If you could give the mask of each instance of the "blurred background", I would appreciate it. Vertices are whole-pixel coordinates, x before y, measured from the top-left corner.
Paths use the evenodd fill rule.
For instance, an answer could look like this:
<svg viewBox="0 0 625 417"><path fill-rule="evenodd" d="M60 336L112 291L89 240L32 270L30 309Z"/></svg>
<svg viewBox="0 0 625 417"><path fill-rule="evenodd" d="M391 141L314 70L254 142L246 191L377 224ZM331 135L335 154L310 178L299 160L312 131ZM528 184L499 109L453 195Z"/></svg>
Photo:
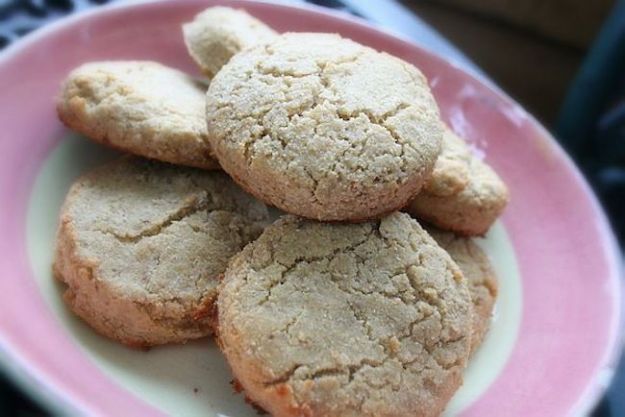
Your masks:
<svg viewBox="0 0 625 417"><path fill-rule="evenodd" d="M311 3L353 14L417 41L479 74L492 80L519 102L548 128L577 162L597 193L609 216L622 248L625 241L625 0L306 0L279 0L284 3ZM37 28L63 16L119 0L0 0L0 50ZM49 414L38 405L32 402L6 379L0 376L0 416L45 416ZM597 417L625 416L625 364L621 360L621 365L607 394L592 414Z"/></svg>

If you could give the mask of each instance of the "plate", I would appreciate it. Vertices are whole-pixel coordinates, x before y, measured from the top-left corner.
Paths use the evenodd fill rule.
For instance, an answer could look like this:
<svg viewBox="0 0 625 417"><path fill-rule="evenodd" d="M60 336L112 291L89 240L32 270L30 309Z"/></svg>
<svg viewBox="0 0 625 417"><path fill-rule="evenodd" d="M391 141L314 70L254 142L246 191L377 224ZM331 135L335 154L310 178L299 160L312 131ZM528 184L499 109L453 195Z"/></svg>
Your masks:
<svg viewBox="0 0 625 417"><path fill-rule="evenodd" d="M59 413L138 416L176 415L253 416L257 413L232 391L229 369L212 340L206 339L179 346L158 347L146 352L128 349L95 334L64 307L60 296L62 288L52 280L51 263L59 208L71 182L82 173L117 154L66 130L56 119L55 102L60 82L71 69L86 61L109 59L152 59L197 75L184 47L179 26L202 9L218 2L182 0L108 6L55 23L25 38L0 55L0 269L0 357L3 367L26 389ZM494 86L418 46L348 16L318 8L245 1L219 1L226 6L243 7L279 31L333 31L416 64L427 75L445 120L459 133L467 138L474 150L498 171L510 188L511 202L501 219L479 243L492 259L502 285L491 330L465 373L465 383L452 400L445 414L473 416L555 416L587 413L610 380L620 348L623 325L619 253L603 212L582 176L562 149L530 115Z"/></svg>

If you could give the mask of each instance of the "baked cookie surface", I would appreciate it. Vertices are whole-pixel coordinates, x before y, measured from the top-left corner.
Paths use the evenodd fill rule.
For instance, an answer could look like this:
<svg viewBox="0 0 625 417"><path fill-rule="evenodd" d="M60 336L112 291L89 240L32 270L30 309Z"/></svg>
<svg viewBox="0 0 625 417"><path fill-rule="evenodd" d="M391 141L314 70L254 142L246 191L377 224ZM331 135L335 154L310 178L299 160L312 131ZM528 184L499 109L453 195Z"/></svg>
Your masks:
<svg viewBox="0 0 625 417"><path fill-rule="evenodd" d="M458 266L466 279L474 308L471 343L471 353L475 352L482 342L489 328L498 290L498 281L495 273L487 256L481 248L474 242L472 238L459 236L452 233L439 230L432 227L426 227L427 231L442 248L446 250L453 260Z"/></svg>
<svg viewBox="0 0 625 417"><path fill-rule="evenodd" d="M193 21L183 25L183 35L188 52L196 63L207 77L212 78L230 59L235 54L248 47L269 39L277 35L275 31L243 10L219 6L211 7L196 15Z"/></svg>
<svg viewBox="0 0 625 417"><path fill-rule="evenodd" d="M205 94L207 87L181 72L151 61L110 61L88 63L72 71L64 81L57 105L58 117L69 127L97 142L134 154L157 160L207 169L218 169L219 166L213 157L207 138L205 114Z"/></svg>
<svg viewBox="0 0 625 417"><path fill-rule="evenodd" d="M442 143L442 150L430 177L423 188L403 210L444 230L449 230L464 235L484 235L503 211L509 200L508 188L491 167L473 155L467 144L446 126Z"/></svg>
<svg viewBox="0 0 625 417"><path fill-rule="evenodd" d="M342 220L357 221L376 218L400 208L418 191L429 174L439 153L442 131L437 107L424 76L414 67L398 59L335 35L302 33L290 33L276 37L272 41L245 50L234 56L212 81L207 94L207 117L210 142L223 168L244 188L261 199L287 212L318 220Z"/></svg>
<svg viewBox="0 0 625 417"><path fill-rule="evenodd" d="M61 215L54 266L55 276L66 285L64 297L70 308L100 333L128 345L145 346L174 342L181 342L210 334L212 330L211 310L220 276L224 271L231 256L260 234L268 219L267 207L242 191L224 173L186 168L129 157L125 157L97 168L76 181L69 191Z"/></svg>
<svg viewBox="0 0 625 417"><path fill-rule="evenodd" d="M405 214L395 213L379 221L356 224L333 224L312 222L293 216L285 216L266 229L258 239L233 258L225 274L218 301L218 340L235 376L249 398L274 416L437 416L460 384L469 352L472 307L465 280L454 262L415 221Z"/></svg>

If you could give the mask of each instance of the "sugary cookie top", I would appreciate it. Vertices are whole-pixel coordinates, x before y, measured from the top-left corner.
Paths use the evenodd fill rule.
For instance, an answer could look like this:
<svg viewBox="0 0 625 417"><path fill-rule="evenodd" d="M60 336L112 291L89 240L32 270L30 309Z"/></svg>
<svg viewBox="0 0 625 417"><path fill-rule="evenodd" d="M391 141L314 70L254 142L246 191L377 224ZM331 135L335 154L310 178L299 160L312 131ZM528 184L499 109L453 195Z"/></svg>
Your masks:
<svg viewBox="0 0 625 417"><path fill-rule="evenodd" d="M290 33L237 54L216 76L208 89L207 112L210 139L224 168L248 188L260 194L279 193L279 187L297 190L294 198L307 213L289 210L281 199L289 200L289 196L278 196L273 203L286 210L309 217L320 217L309 214L315 210L338 213L333 219L340 219L342 211L375 211L375 201L365 201L376 195L385 203L413 196L431 170L440 149L441 128L437 107L424 76L413 66L399 59L332 34ZM270 188L256 183L269 178L280 186Z"/></svg>
<svg viewBox="0 0 625 417"><path fill-rule="evenodd" d="M372 416L377 415L438 415L461 381L461 372L467 360L470 338L471 306L466 283L458 267L421 227L407 215L395 213L379 221L359 224L323 224L286 216L267 228L260 238L235 257L226 273L219 301L219 331L224 353L249 397L274 415Z"/></svg>
<svg viewBox="0 0 625 417"><path fill-rule="evenodd" d="M78 256L90 262L98 279L128 298L153 303L160 301L175 304L192 303L217 286L220 274L224 272L229 259L259 234L268 221L267 207L242 191L223 173L181 167L133 158L123 158L98 168L76 182L68 194L61 219L63 226L72 237Z"/></svg>

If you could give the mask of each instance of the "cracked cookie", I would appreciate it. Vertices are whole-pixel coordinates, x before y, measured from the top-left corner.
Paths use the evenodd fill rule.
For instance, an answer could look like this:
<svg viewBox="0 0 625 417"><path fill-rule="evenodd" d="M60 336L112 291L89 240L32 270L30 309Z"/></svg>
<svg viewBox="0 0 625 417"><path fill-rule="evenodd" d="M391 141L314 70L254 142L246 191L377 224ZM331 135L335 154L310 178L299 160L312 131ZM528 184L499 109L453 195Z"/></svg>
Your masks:
<svg viewBox="0 0 625 417"><path fill-rule="evenodd" d="M445 126L443 137L441 154L435 164L433 172L420 193L410 202L404 210L417 218L428 222L442 229L451 231L464 235L484 235L503 211L509 200L507 187L496 173L485 163L473 155L466 142Z"/></svg>
<svg viewBox="0 0 625 417"><path fill-rule="evenodd" d="M491 322L491 318L498 291L498 283L496 275L486 254L471 238L459 236L452 233L439 230L432 227L426 227L427 231L441 247L445 249L458 266L466 279L473 304L473 318L471 342L471 353L475 352L482 342Z"/></svg>
<svg viewBox="0 0 625 417"><path fill-rule="evenodd" d="M181 342L210 334L212 330L211 312L220 276L226 268L229 258L258 236L268 221L267 207L242 191L223 173L182 167L130 157L124 157L94 170L76 181L69 191L61 214L54 266L55 276L66 285L64 299L71 309L100 333L128 345L142 347L173 342Z"/></svg>
<svg viewBox="0 0 625 417"><path fill-rule="evenodd" d="M354 224L318 223L288 215L267 228L260 237L232 259L225 273L218 300L218 341L236 377L249 399L276 417L297 416L437 416L462 382L462 373L469 354L472 306L465 279L456 264L414 220L404 213L394 213L380 220Z"/></svg>
<svg viewBox="0 0 625 417"><path fill-rule="evenodd" d="M222 167L244 188L262 200L290 213L317 220L336 221L361 221L379 217L402 207L418 192L431 171L439 153L442 131L438 109L425 78L418 69L399 59L332 34L290 33L275 37L272 41L254 46L237 54L222 68L211 82L207 95L207 115L209 140Z"/></svg>
<svg viewBox="0 0 625 417"><path fill-rule="evenodd" d="M183 25L183 32L185 44L190 55L205 75L211 78L229 61L231 57L245 48L271 38L278 33L259 20L250 15L244 10L218 6L211 7L196 15L193 21Z"/></svg>
<svg viewBox="0 0 625 417"><path fill-rule="evenodd" d="M207 169L219 169L218 165L214 158L206 137L205 94L207 87L181 72L154 62L144 61L112 61L88 63L72 71L64 82L57 106L57 114L64 124L95 141L134 154L167 162Z"/></svg>

